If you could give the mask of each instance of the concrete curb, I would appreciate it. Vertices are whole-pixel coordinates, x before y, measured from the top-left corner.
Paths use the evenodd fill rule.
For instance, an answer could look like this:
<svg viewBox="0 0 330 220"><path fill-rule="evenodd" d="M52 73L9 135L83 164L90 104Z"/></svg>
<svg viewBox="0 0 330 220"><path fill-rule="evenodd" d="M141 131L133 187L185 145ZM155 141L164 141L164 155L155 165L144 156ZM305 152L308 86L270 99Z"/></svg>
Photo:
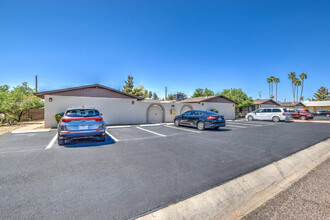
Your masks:
<svg viewBox="0 0 330 220"><path fill-rule="evenodd" d="M291 120L294 122L309 123L330 123L330 120Z"/></svg>
<svg viewBox="0 0 330 220"><path fill-rule="evenodd" d="M327 159L330 155L330 139L319 143L297 153L252 172L237 178L226 183L183 201L172 205L139 218L140 220L171 219L239 219L235 213L242 213L246 214L258 207L281 191L287 188L293 183L299 179L315 167Z"/></svg>

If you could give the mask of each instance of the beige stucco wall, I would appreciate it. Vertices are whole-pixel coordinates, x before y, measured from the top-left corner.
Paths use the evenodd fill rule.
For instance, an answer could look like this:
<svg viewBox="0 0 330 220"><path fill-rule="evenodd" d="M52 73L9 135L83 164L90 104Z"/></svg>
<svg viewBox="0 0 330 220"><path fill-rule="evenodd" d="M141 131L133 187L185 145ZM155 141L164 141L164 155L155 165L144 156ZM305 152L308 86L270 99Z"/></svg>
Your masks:
<svg viewBox="0 0 330 220"><path fill-rule="evenodd" d="M55 118L55 114L60 113L65 111L67 107L79 107L83 106L88 107L96 107L103 115L104 121L108 124L141 124L147 122L147 108L154 103L142 102L135 99L110 98L67 96L63 96L45 95L45 127L56 127L57 125ZM231 103L204 103L202 104L189 104L196 110L203 110L218 109L219 113L225 116L226 119L235 119L235 105ZM186 103L160 103L156 101L155 103L162 105L165 111L165 122L173 122L175 115L170 115L171 109L175 109L178 116L182 107ZM52 98L52 102L48 102L50 97ZM131 104L133 100L135 104Z"/></svg>

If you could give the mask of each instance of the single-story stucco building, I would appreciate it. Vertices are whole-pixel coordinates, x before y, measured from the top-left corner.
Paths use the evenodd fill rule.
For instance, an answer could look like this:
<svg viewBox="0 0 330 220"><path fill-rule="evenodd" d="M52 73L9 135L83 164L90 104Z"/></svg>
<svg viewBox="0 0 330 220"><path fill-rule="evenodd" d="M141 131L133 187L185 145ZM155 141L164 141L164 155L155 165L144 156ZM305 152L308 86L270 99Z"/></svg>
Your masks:
<svg viewBox="0 0 330 220"><path fill-rule="evenodd" d="M283 107L291 109L302 109L306 106L301 102L280 102L279 105L280 103L281 107Z"/></svg>
<svg viewBox="0 0 330 220"><path fill-rule="evenodd" d="M271 99L256 99L258 100L253 100L253 111L260 108L276 108L280 107L280 104L277 102Z"/></svg>
<svg viewBox="0 0 330 220"><path fill-rule="evenodd" d="M176 102L177 101L168 101L148 100L111 88L98 84L41 92L35 93L35 95L43 99L44 99L44 111L45 127L56 127L57 123L55 119L55 114L64 112L69 107L94 107L100 110L106 124L133 124L152 123L173 122L175 116L183 113L188 110L206 110L217 109L220 114L224 115L226 119L235 119L235 106L236 102L228 98L221 95L209 97L199 97L199 99L188 99Z"/></svg>
<svg viewBox="0 0 330 220"><path fill-rule="evenodd" d="M330 110L330 101L304 101L303 104L305 105L305 109L309 110L311 112L315 112L323 110Z"/></svg>

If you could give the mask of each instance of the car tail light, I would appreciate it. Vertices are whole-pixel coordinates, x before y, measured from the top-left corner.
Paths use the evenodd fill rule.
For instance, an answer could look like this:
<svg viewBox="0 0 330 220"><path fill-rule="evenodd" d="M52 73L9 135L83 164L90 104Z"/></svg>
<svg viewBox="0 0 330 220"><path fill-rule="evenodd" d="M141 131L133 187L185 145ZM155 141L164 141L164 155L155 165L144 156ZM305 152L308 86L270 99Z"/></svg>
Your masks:
<svg viewBox="0 0 330 220"><path fill-rule="evenodd" d="M94 118L95 121L102 121L104 119L101 117L99 118Z"/></svg>
<svg viewBox="0 0 330 220"><path fill-rule="evenodd" d="M69 122L73 119L65 118L60 119L63 121L61 122Z"/></svg>
<svg viewBox="0 0 330 220"><path fill-rule="evenodd" d="M286 113L282 113L283 116L286 116Z"/></svg>
<svg viewBox="0 0 330 220"><path fill-rule="evenodd" d="M211 116L207 117L207 119L216 119L218 117L214 116Z"/></svg>

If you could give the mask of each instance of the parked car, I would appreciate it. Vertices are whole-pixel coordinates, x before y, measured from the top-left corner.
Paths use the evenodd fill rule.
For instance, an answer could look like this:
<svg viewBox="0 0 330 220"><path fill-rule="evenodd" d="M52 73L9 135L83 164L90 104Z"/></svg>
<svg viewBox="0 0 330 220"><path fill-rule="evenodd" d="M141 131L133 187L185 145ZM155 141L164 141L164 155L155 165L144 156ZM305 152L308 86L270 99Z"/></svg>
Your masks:
<svg viewBox="0 0 330 220"><path fill-rule="evenodd" d="M223 127L227 124L223 115L219 115L214 112L210 111L196 110L191 110L175 117L174 122L175 126L187 126L196 127L200 130L203 130L208 128L211 129L218 129L219 127Z"/></svg>
<svg viewBox="0 0 330 220"><path fill-rule="evenodd" d="M288 112L286 108L261 108L249 113L246 115L246 119L249 121L258 120L271 120L275 122L283 121L292 119L291 118L290 113Z"/></svg>
<svg viewBox="0 0 330 220"><path fill-rule="evenodd" d="M299 109L299 110L304 112L307 113L314 114L309 111L310 110L305 109Z"/></svg>
<svg viewBox="0 0 330 220"><path fill-rule="evenodd" d="M63 116L58 124L58 141L59 145L65 145L65 140L74 139L91 138L91 137L95 138L100 141L105 141L105 124L103 120L102 115L96 108L68 108L65 112Z"/></svg>
<svg viewBox="0 0 330 220"><path fill-rule="evenodd" d="M330 111L328 110L320 110L316 112L315 115L320 115L321 117L321 115L325 116L330 117Z"/></svg>
<svg viewBox="0 0 330 220"><path fill-rule="evenodd" d="M292 110L288 110L288 111L290 114L292 118L299 118L303 120L313 119L314 117L314 115L310 113L308 113L302 110L298 109L290 109Z"/></svg>

